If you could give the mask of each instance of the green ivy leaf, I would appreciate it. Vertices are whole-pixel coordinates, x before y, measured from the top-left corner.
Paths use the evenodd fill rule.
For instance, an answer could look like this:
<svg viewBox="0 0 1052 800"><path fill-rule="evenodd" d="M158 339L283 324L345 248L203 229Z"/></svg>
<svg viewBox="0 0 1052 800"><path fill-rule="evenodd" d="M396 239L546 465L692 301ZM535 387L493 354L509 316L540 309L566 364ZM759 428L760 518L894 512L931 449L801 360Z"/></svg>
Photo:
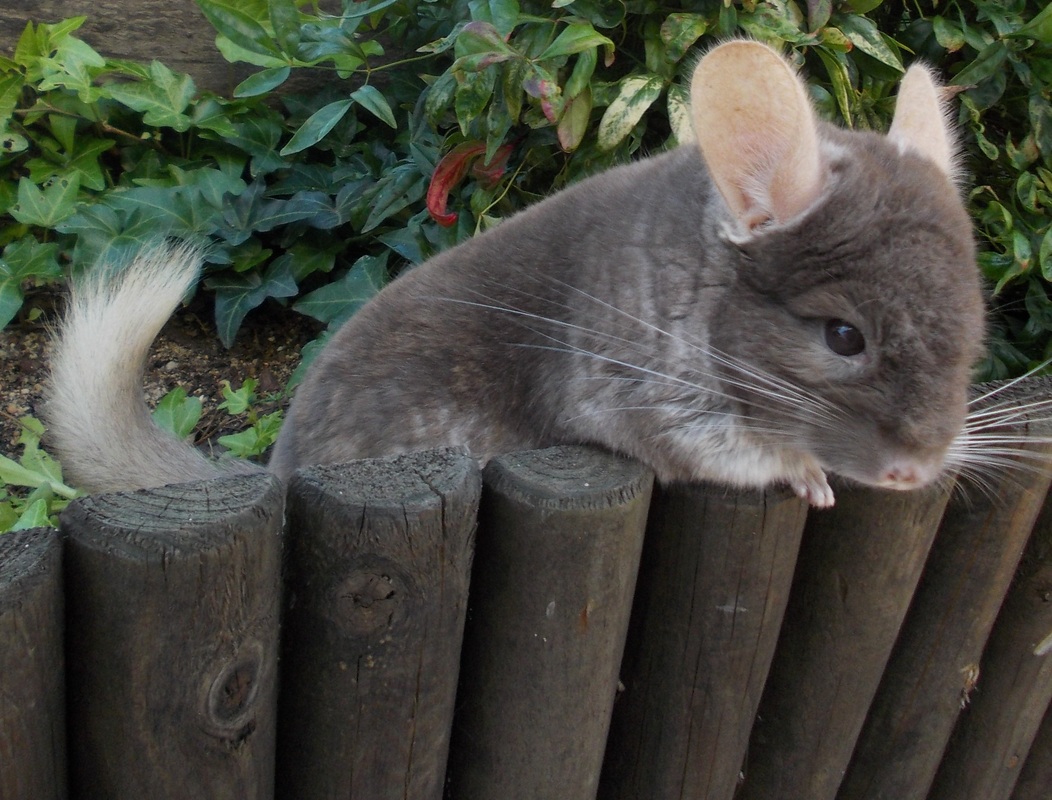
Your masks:
<svg viewBox="0 0 1052 800"><path fill-rule="evenodd" d="M41 74L41 79L37 87L38 91L48 91L59 88L65 88L77 93L78 97L84 102L91 102L96 98L97 90L94 84L96 73L106 66L106 61L85 42L70 36L53 37L53 55L40 59L37 65Z"/></svg>
<svg viewBox="0 0 1052 800"><path fill-rule="evenodd" d="M367 232L374 229L386 220L424 197L428 182L413 164L405 164L388 171L362 199L369 214L361 224L361 232Z"/></svg>
<svg viewBox="0 0 1052 800"><path fill-rule="evenodd" d="M335 328L344 322L380 291L387 280L387 252L377 256L364 256L358 259L343 278L313 291L294 304L295 310L326 323Z"/></svg>
<svg viewBox="0 0 1052 800"><path fill-rule="evenodd" d="M197 397L188 397L186 390L182 387L176 387L165 395L152 413L153 421L162 429L172 434L179 439L186 439L192 434L202 414L202 400Z"/></svg>
<svg viewBox="0 0 1052 800"><path fill-rule="evenodd" d="M247 429L236 434L219 437L218 443L225 447L235 456L241 458L249 458L262 455L276 440L283 421L283 414L280 410L262 416Z"/></svg>
<svg viewBox="0 0 1052 800"><path fill-rule="evenodd" d="M295 296L298 289L287 263L274 261L263 274L256 270L244 273L232 273L226 272L206 280L205 285L215 292L215 318L219 337L226 347L231 347L241 324L248 312L262 304L268 297L283 298Z"/></svg>
<svg viewBox="0 0 1052 800"><path fill-rule="evenodd" d="M27 530L39 527L47 527L51 525L49 513L49 505L46 499L39 498L28 505L15 523L11 526L10 531L16 531Z"/></svg>
<svg viewBox="0 0 1052 800"><path fill-rule="evenodd" d="M222 380L221 385L221 391L224 401L217 407L224 410L231 415L238 416L248 412L256 400L255 390L259 382L252 378L246 378L238 390L234 390L229 380Z"/></svg>
<svg viewBox="0 0 1052 800"><path fill-rule="evenodd" d="M27 280L54 280L61 277L62 272L57 260L59 250L58 245L51 243L41 244L31 237L25 237L5 247L0 260L0 329L6 326L18 312L24 302L23 285Z"/></svg>
<svg viewBox="0 0 1052 800"><path fill-rule="evenodd" d="M175 73L157 60L150 65L150 82L108 84L105 90L108 97L144 114L143 120L146 124L157 127L169 127L180 132L188 130L193 121L184 113L197 91L191 76Z"/></svg>
<svg viewBox="0 0 1052 800"><path fill-rule="evenodd" d="M30 180L24 177L19 180L17 204L9 210L10 215L20 222L28 225L46 228L52 228L72 215L75 210L76 199L79 188L79 178L75 174L53 180L42 191Z"/></svg>
<svg viewBox="0 0 1052 800"><path fill-rule="evenodd" d="M22 74L14 73L6 75L0 74L0 131L4 131L12 119L15 110L20 100L26 83Z"/></svg>
<svg viewBox="0 0 1052 800"><path fill-rule="evenodd" d="M111 194L106 199L106 203L125 212L129 218L137 214L153 228L155 238L161 231L165 235L189 238L209 235L215 231L219 223L219 213L215 206L205 201L205 195L198 186L142 186Z"/></svg>
<svg viewBox="0 0 1052 800"><path fill-rule="evenodd" d="M84 135L72 141L70 151L64 157L56 155L46 158L32 159L26 162L30 179L38 185L56 177L76 177L81 187L99 192L105 189L108 185L100 158L102 154L108 152L115 144L115 140L103 140Z"/></svg>

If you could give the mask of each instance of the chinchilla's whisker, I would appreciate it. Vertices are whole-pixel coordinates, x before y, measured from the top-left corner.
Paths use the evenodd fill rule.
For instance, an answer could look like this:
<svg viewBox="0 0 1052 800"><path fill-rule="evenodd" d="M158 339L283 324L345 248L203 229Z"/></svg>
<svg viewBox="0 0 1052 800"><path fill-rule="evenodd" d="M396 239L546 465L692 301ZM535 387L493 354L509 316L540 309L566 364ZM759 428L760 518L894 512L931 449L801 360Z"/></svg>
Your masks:
<svg viewBox="0 0 1052 800"><path fill-rule="evenodd" d="M1021 404L1007 400L1002 401L987 408L979 409L969 412L966 421L966 425L971 426L982 419L986 424L992 425L1017 419L1025 419L1029 421L1039 421L1044 418L1038 417L1031 420L1030 417L1035 413L1043 413L1052 409L1052 399L1043 399L1026 402Z"/></svg>
<svg viewBox="0 0 1052 800"><path fill-rule="evenodd" d="M1007 390L1012 388L1021 382L1035 375L1052 364L1052 359L1048 359L1025 373L993 388L986 392L973 398L969 401L969 405L974 405L983 403Z"/></svg>
<svg viewBox="0 0 1052 800"><path fill-rule="evenodd" d="M687 408L681 405L667 404L650 404L646 405L629 405L594 408L576 415L564 418L563 422L567 422L592 416L625 412L642 412L665 411L692 416L692 419L683 421L683 428L691 428L704 423L696 418L733 418L739 420L753 421L760 424L750 425L749 432L761 432L776 435L784 432L778 429L762 427L763 421L753 417L746 416L730 410L709 409L695 409Z"/></svg>
<svg viewBox="0 0 1052 800"><path fill-rule="evenodd" d="M714 380L729 389L740 389L762 400L774 403L797 416L806 416L815 426L843 436L846 420L828 403L796 386L718 351L675 335L583 291L563 284L569 290L626 322L616 333L581 324L582 319L593 320L607 327L611 325L610 317L583 313L579 307L574 308L576 323L522 309L501 302L492 302L480 291L478 301L455 299L451 301L522 318L526 330L552 343L548 345L515 344L585 357L640 373L637 378L592 376L588 379L622 380L625 384L636 381L666 388L684 387L708 398L741 401L710 384ZM727 368L727 372L717 375L708 371L695 369L696 381L661 370L662 365L682 369L684 363L653 345L642 345L637 334L641 328L664 338L675 341ZM549 331L538 329L537 323L547 327L569 331L602 344L616 345L651 366L643 367L635 359L629 360L595 352L582 344L569 342ZM778 438L788 435L785 431L771 427L770 420L758 427L759 418L738 414L738 420L750 422L750 430ZM517 289L518 296L564 310L572 307ZM708 380L709 386L700 382Z"/></svg>
<svg viewBox="0 0 1052 800"><path fill-rule="evenodd" d="M626 321L625 330L626 334L642 328L665 338L678 342L724 366L741 376L737 379L698 370L699 378L716 379L732 387L746 390L799 413L806 409L810 410L809 417L825 418L827 430L836 431L843 422L824 401L794 385L731 357L710 346L701 345L665 330L583 290L552 278L551 282ZM633 349L649 360L660 361L682 367L682 362L674 359L658 349L642 347L637 338L632 338L546 316L523 311L504 304L479 303L480 307L507 312L586 334ZM515 288L515 293L528 299L572 311L578 319L583 316L580 307L554 302L544 297ZM699 390L711 396L728 397L724 394L716 395L709 387L696 386ZM609 326L611 319L593 314L589 316ZM577 352L584 354L586 350L578 345ZM531 328L533 332L544 335L541 331ZM566 344L555 337L548 337ZM484 299L488 299L481 293L477 293Z"/></svg>
<svg viewBox="0 0 1052 800"><path fill-rule="evenodd" d="M773 388L765 388L752 381L740 381L722 377L723 381L735 387L744 389L795 408L802 403L809 403L817 410L828 411L827 407L804 395L790 385L769 376L733 363L720 356L715 356L750 377L769 384ZM504 305L452 299L451 301L489 310L512 314L519 317L594 336L631 347L651 359L655 359L656 354L639 346L638 342L591 328ZM530 327L532 332L560 345L552 349L594 358L598 360L668 379L676 384L691 387L709 396L731 399L726 393L715 391L711 388L612 357L598 354L562 340L546 332ZM650 324L640 321L641 324L666 336L671 336ZM519 346L545 348L540 345L515 344ZM703 377L714 377L706 373L698 373Z"/></svg>
<svg viewBox="0 0 1052 800"><path fill-rule="evenodd" d="M615 358L595 353L561 341L540 331L533 331L555 342L556 346L521 344L516 346L562 352L583 356L614 365L637 371L664 379L660 383L667 386L679 386L692 389L704 396L731 400L736 399L724 392L717 390L710 386L706 386ZM775 400L794 408L792 399L773 390L758 388L754 384L724 379L725 383L745 389L771 400ZM738 419L751 419L751 417L738 415ZM709 377L704 373L700 373L704 377Z"/></svg>
<svg viewBox="0 0 1052 800"><path fill-rule="evenodd" d="M996 502L1000 496L994 481L983 472L968 470L961 470L957 473L953 489L953 496L960 502L964 503L967 508L971 508L974 504L973 490L985 497L988 502Z"/></svg>
<svg viewBox="0 0 1052 800"><path fill-rule="evenodd" d="M729 356L710 346L698 344L683 337L677 336L650 322L641 319L619 308L576 287L568 286L568 289L593 302L624 317L638 325L661 335L678 341L700 353L707 355L722 364L760 382L782 390L791 395L796 402L806 403L815 407L824 407L825 403L818 398L801 390L801 388L766 373L760 372L753 367ZM744 383L740 387L750 389L755 388L753 383Z"/></svg>
<svg viewBox="0 0 1052 800"><path fill-rule="evenodd" d="M640 318L620 308L577 287L552 279L553 283L559 284L569 291L609 311L631 323L632 328L643 328L664 337L681 343L701 354L712 358L725 366L757 379L771 386L775 386L793 396L796 401L808 403L821 403L818 399L802 391L799 387L760 371L751 366L731 357L708 345L700 344L682 336L678 336L649 321ZM753 383L741 383L741 388L753 388ZM602 336L609 335L602 331L594 330L595 334ZM617 338L630 344L635 344L635 340L631 341ZM573 307L579 317L581 309ZM557 320L549 320L558 323ZM571 306L560 306L566 308Z"/></svg>
<svg viewBox="0 0 1052 800"><path fill-rule="evenodd" d="M729 395L709 387L704 387L692 382L635 364L611 357L591 352L560 341L549 336L557 345L518 344L514 346L529 349L536 349L582 356L605 363L637 371L645 375L654 376L661 379L664 385L682 387L701 393L708 397L716 397L724 399L731 399Z"/></svg>
<svg viewBox="0 0 1052 800"><path fill-rule="evenodd" d="M983 446L961 449L951 449L946 458L946 467L958 469L962 475L984 474L993 479L1023 472L1030 474L1046 473L1052 463L1052 453L1045 451L1037 451L1021 447L1013 447L1009 445Z"/></svg>

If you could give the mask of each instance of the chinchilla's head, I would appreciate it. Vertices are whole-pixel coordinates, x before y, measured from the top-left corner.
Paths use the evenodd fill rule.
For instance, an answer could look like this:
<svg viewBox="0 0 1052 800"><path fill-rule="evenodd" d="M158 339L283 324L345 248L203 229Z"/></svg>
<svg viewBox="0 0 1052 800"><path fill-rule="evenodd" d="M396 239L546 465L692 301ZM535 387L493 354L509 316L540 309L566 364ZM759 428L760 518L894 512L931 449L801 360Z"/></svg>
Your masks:
<svg viewBox="0 0 1052 800"><path fill-rule="evenodd" d="M715 50L730 48L718 73L696 75L693 89L698 140L708 167L729 211L723 232L739 253L736 283L712 323L712 345L727 357L721 368L725 391L740 403L742 423L760 439L809 455L825 469L869 485L906 489L927 484L942 474L947 452L964 425L971 371L984 346L984 306L969 220L955 183L951 139L934 81L924 68L912 68L904 80L890 134L844 132L816 120L798 78L781 58L760 44L736 41ZM711 87L728 70L740 76L745 69L760 85L753 95L741 91L722 108ZM713 124L713 116L736 118L745 131L733 146L733 133ZM765 98L771 84L781 84L774 112Z"/></svg>

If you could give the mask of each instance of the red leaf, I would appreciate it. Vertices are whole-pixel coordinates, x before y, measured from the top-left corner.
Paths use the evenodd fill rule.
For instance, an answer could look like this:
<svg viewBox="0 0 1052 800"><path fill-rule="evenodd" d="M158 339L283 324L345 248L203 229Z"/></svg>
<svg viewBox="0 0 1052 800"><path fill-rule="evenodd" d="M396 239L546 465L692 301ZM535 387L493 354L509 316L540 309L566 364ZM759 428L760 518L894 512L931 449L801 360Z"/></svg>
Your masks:
<svg viewBox="0 0 1052 800"><path fill-rule="evenodd" d="M497 149L491 162L484 164L477 160L472 168L472 175L487 189L491 188L497 184L507 169L507 163L513 148L512 144L505 144Z"/></svg>
<svg viewBox="0 0 1052 800"><path fill-rule="evenodd" d="M458 214L446 210L449 195L462 180L474 163L473 175L487 187L494 185L505 172L512 145L504 145L499 148L490 163L482 165L474 162L486 152L486 144L479 142L465 142L455 147L440 160L432 176L427 193L426 202L430 215L439 225L450 227L456 223Z"/></svg>
<svg viewBox="0 0 1052 800"><path fill-rule="evenodd" d="M478 142L465 142L455 147L440 160L432 176L427 193L426 203L429 213L436 222L445 227L450 227L456 223L457 213L446 211L448 196L453 189L465 176L473 159L485 151L485 144Z"/></svg>

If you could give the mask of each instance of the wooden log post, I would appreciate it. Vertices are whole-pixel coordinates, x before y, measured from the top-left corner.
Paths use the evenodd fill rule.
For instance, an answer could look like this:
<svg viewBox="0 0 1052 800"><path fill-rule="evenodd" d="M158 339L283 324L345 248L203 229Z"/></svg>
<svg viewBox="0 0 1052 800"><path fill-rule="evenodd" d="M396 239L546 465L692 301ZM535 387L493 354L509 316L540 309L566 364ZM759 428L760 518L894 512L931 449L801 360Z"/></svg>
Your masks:
<svg viewBox="0 0 1052 800"><path fill-rule="evenodd" d="M671 798L686 800L729 800L734 796L752 725L781 625L807 510L806 505L785 489L733 492L719 486L677 486L659 489L653 502L622 673L625 690L617 699L599 795L605 800Z"/></svg>
<svg viewBox="0 0 1052 800"><path fill-rule="evenodd" d="M35 529L0 535L0 798L7 800L61 800L67 796L66 764L65 687L63 641L62 549L58 531L51 529Z"/></svg>
<svg viewBox="0 0 1052 800"><path fill-rule="evenodd" d="M295 800L342 797L382 800L439 800L442 795L455 698L481 482L477 464L465 455L447 450L305 469L291 483L289 497L287 604L283 650L278 757L278 796Z"/></svg>
<svg viewBox="0 0 1052 800"><path fill-rule="evenodd" d="M1050 787L1052 787L1052 704L1045 711L1043 720L1033 741L1025 763L1011 796L1011 800L1048 800Z"/></svg>
<svg viewBox="0 0 1052 800"><path fill-rule="evenodd" d="M751 739L740 800L770 800L774 798L833 799L913 593L948 497L950 487L938 486L907 493L836 484L836 504L832 509L812 512L805 531L785 619Z"/></svg>
<svg viewBox="0 0 1052 800"><path fill-rule="evenodd" d="M927 800L1009 800L1052 697L1052 496L1047 497L1011 590L997 618L981 662L977 688L962 713ZM1043 797L1052 797L1052 761Z"/></svg>
<svg viewBox="0 0 1052 800"><path fill-rule="evenodd" d="M67 663L71 796L115 799L272 798L276 707L283 489L277 481L263 474L87 498L70 505L61 522L66 535Z"/></svg>
<svg viewBox="0 0 1052 800"><path fill-rule="evenodd" d="M651 472L635 462L586 448L559 447L499 457L485 469L485 487L451 758L450 796L459 800L587 800L595 797L629 617L652 486Z"/></svg>
<svg viewBox="0 0 1052 800"><path fill-rule="evenodd" d="M1016 432L1032 436L1028 444L1018 446L1019 467L984 472L981 488L964 483L949 505L924 572L838 796L838 800L893 800L927 796L960 710L968 704L980 676L980 657L1047 492L1052 474L1047 468L1035 468L1052 454L1048 423L1036 422L1028 427L1020 422ZM1047 384L1037 380L995 397L994 402L1018 408L1047 396Z"/></svg>

